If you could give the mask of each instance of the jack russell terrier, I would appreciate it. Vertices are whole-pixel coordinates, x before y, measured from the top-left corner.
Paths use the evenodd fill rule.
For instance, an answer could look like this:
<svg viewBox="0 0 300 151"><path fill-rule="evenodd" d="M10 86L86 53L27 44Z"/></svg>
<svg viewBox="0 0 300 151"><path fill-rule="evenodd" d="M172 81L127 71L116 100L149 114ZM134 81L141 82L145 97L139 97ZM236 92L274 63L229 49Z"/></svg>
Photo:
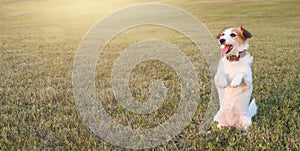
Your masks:
<svg viewBox="0 0 300 151"><path fill-rule="evenodd" d="M250 99L252 92L252 75L251 66L253 61L253 57L248 53L249 45L247 39L252 37L251 33L242 27L238 28L225 28L219 32L217 38L221 46L221 52L224 56L219 62L217 72L214 79L218 92L220 104L219 110L215 116L213 120L218 122L217 127L221 129L222 126L227 127L233 126L239 129L248 130L252 123L252 118L257 112L257 107L254 98L250 104Z"/></svg>

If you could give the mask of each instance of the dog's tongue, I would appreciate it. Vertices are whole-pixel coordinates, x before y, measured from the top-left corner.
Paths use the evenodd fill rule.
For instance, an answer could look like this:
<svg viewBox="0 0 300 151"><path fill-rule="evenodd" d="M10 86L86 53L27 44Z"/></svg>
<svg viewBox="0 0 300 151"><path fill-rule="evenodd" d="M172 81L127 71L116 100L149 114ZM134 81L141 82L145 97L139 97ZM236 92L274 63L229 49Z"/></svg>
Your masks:
<svg viewBox="0 0 300 151"><path fill-rule="evenodd" d="M225 45L225 46L222 50L222 54L225 54L229 51L230 45Z"/></svg>

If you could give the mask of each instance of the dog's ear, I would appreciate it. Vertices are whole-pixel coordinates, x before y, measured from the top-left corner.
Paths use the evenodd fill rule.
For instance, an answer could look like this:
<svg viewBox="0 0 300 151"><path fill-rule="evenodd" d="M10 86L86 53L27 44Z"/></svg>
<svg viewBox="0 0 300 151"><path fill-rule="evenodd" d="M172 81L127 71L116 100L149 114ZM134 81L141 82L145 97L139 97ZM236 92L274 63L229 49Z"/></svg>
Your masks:
<svg viewBox="0 0 300 151"><path fill-rule="evenodd" d="M225 26L218 34L216 38L219 39L226 28Z"/></svg>
<svg viewBox="0 0 300 151"><path fill-rule="evenodd" d="M244 28L241 26L240 29L242 33L242 34L245 38L246 39L253 37L252 36L252 34Z"/></svg>

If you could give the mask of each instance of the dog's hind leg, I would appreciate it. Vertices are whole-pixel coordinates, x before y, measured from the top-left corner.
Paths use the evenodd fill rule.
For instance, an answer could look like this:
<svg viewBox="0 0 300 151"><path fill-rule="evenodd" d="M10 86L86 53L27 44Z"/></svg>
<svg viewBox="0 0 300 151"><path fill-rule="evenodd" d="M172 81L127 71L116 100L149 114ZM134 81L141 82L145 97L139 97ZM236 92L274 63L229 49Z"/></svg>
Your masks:
<svg viewBox="0 0 300 151"><path fill-rule="evenodd" d="M250 104L248 109L248 113L241 114L239 120L240 118L240 125L243 129L247 131L248 129L252 124L252 118L257 112L257 107L255 101L255 99L253 99Z"/></svg>

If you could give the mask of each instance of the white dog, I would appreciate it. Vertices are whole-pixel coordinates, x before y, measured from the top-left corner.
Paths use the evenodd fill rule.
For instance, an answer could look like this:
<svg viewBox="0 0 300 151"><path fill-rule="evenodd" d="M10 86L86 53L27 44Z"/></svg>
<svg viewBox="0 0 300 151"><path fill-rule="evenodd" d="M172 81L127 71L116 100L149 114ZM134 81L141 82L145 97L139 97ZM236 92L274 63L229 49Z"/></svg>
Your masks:
<svg viewBox="0 0 300 151"><path fill-rule="evenodd" d="M253 57L247 52L249 45L247 39L252 37L251 33L242 27L238 28L225 28L221 30L217 37L221 45L221 51L224 56L219 63L217 72L215 76L215 84L217 88L219 96L220 104L220 108L217 114L215 115L214 120L218 122L218 128L225 127L233 126L239 129L247 130L252 123L251 119L255 115L257 111L257 107L254 98L250 104L250 99L252 92L252 75L251 66L253 61Z"/></svg>

